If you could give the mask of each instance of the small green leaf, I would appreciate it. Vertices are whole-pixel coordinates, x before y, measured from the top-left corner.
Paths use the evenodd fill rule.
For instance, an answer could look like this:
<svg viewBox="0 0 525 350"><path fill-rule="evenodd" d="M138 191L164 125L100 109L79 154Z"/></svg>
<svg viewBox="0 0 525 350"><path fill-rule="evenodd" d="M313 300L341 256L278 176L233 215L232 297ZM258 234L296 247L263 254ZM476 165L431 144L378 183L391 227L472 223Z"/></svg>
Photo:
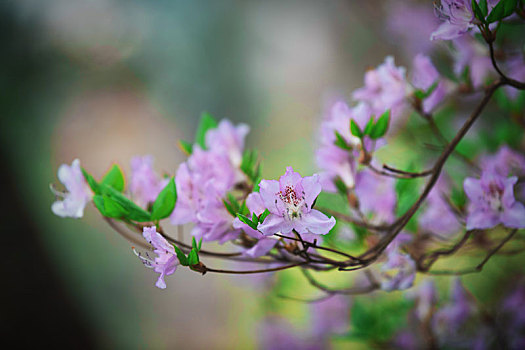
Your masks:
<svg viewBox="0 0 525 350"><path fill-rule="evenodd" d="M258 218L258 222L262 223L262 221L263 223L265 219L270 213L271 212L267 209L264 209L266 210L262 213L261 214Z"/></svg>
<svg viewBox="0 0 525 350"><path fill-rule="evenodd" d="M93 177L93 176L88 173L84 168L82 168L82 172L87 182L91 189L95 194L99 194L100 192L99 184L97 182Z"/></svg>
<svg viewBox="0 0 525 350"><path fill-rule="evenodd" d="M181 265L185 266L189 266L188 259L181 249L174 245L174 248L178 259Z"/></svg>
<svg viewBox="0 0 525 350"><path fill-rule="evenodd" d="M228 212L234 217L236 217L237 213L230 203L224 199L223 198L223 203Z"/></svg>
<svg viewBox="0 0 525 350"><path fill-rule="evenodd" d="M188 255L187 261L189 266L195 265L199 263L199 258L197 252L195 248L193 248Z"/></svg>
<svg viewBox="0 0 525 350"><path fill-rule="evenodd" d="M179 140L178 145L182 152L189 156L190 155L192 154L193 150L193 144L183 140Z"/></svg>
<svg viewBox="0 0 525 350"><path fill-rule="evenodd" d="M341 134L337 131L335 131L336 140L334 141L334 145L335 145L344 150L352 150L352 149L351 145L348 144Z"/></svg>
<svg viewBox="0 0 525 350"><path fill-rule="evenodd" d="M369 120L366 126L365 127L364 132L363 130L364 135L369 135L372 130L374 125L374 121L375 117L372 115Z"/></svg>
<svg viewBox="0 0 525 350"><path fill-rule="evenodd" d="M216 128L218 124L217 123L215 119L208 113L204 112L201 116L200 122L196 132L195 141L195 143L199 145L202 149L206 149L205 140L205 136L208 130Z"/></svg>
<svg viewBox="0 0 525 350"><path fill-rule="evenodd" d="M252 228L252 229L257 230L257 222L252 222L252 220L246 216L241 214L237 214L237 216L241 222L245 223L246 224Z"/></svg>
<svg viewBox="0 0 525 350"><path fill-rule="evenodd" d="M363 134L360 128L356 122L352 119L350 122L350 128L351 134L359 138L362 138L363 136Z"/></svg>
<svg viewBox="0 0 525 350"><path fill-rule="evenodd" d="M475 17L482 22L485 22L485 15L483 15L482 9L481 9L476 0L471 0L472 7ZM485 8L486 6L486 1L485 3Z"/></svg>
<svg viewBox="0 0 525 350"><path fill-rule="evenodd" d="M340 177L336 177L334 180L334 184L336 187L339 193L345 196L348 194L348 188L345 183L344 183Z"/></svg>
<svg viewBox="0 0 525 350"><path fill-rule="evenodd" d="M110 199L111 201L116 203L123 208L124 213L124 217L129 220L139 222L146 222L151 221L151 215L146 211L137 205L132 201L116 190L114 188L104 184L99 184L101 193L104 197L104 205L107 211L108 206L106 203L106 197ZM113 207L113 203L109 204Z"/></svg>
<svg viewBox="0 0 525 350"><path fill-rule="evenodd" d="M105 211L104 200L103 196L98 194L93 197L93 201L96 207L102 215L107 217L108 216Z"/></svg>
<svg viewBox="0 0 525 350"><path fill-rule="evenodd" d="M104 184L112 187L116 190L120 192L124 191L125 179L124 181L124 176L119 166L115 164L111 168L105 175L101 181L101 184Z"/></svg>
<svg viewBox="0 0 525 350"><path fill-rule="evenodd" d="M496 6L492 10L488 16L486 20L489 24L500 20L511 15L515 11L517 4L517 0L500 0Z"/></svg>
<svg viewBox="0 0 525 350"><path fill-rule="evenodd" d="M201 237L198 244L198 248L197 251L200 252L203 240L203 238Z"/></svg>
<svg viewBox="0 0 525 350"><path fill-rule="evenodd" d="M483 17L483 19L487 16L488 12L487 0L480 0L479 5L480 10ZM475 2L475 0L472 1Z"/></svg>
<svg viewBox="0 0 525 350"><path fill-rule="evenodd" d="M195 238L196 237L192 236L192 245L193 249L196 249L197 250L198 246L197 248L197 243Z"/></svg>
<svg viewBox="0 0 525 350"><path fill-rule="evenodd" d="M377 121L374 126L369 136L373 139L378 139L384 136L387 130L389 125L390 115L390 110L386 110Z"/></svg>
<svg viewBox="0 0 525 350"><path fill-rule="evenodd" d="M158 220L163 219L169 216L173 212L177 199L177 192L175 183L173 176L165 187L159 194L156 199L152 207L151 220Z"/></svg>

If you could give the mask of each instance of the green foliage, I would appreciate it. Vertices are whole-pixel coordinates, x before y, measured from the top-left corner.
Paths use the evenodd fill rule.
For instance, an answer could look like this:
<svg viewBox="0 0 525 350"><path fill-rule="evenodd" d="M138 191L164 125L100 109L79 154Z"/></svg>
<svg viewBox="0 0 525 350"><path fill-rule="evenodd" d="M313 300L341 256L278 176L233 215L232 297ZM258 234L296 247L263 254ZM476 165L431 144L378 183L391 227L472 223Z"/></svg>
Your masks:
<svg viewBox="0 0 525 350"><path fill-rule="evenodd" d="M361 138L363 137L363 133L360 128L358 124L352 119L350 123L350 128L351 134L359 138Z"/></svg>
<svg viewBox="0 0 525 350"><path fill-rule="evenodd" d="M473 11L476 18L482 22L485 23L485 17L487 14L487 4L486 0L481 0L479 6L476 0L472 0L471 2Z"/></svg>
<svg viewBox="0 0 525 350"><path fill-rule="evenodd" d="M382 137L386 134L386 132L388 129L390 117L390 110L386 110L380 117L375 124L371 131L369 135L371 139L378 139Z"/></svg>
<svg viewBox="0 0 525 350"><path fill-rule="evenodd" d="M264 222L265 218L270 214L270 211L267 209L265 209L265 211L259 215L258 220L258 222Z"/></svg>
<svg viewBox="0 0 525 350"><path fill-rule="evenodd" d="M416 90L414 93L415 97L421 100L425 99L433 93L437 87L439 83L439 81L435 81L426 91L420 90Z"/></svg>
<svg viewBox="0 0 525 350"><path fill-rule="evenodd" d="M101 184L104 184L109 186L120 192L124 191L125 179L124 181L124 176L119 166L115 164L112 167L105 175L101 181Z"/></svg>
<svg viewBox="0 0 525 350"><path fill-rule="evenodd" d="M213 129L217 127L217 122L209 113L205 112L201 115L201 117L200 122L196 132L195 139L195 143L199 145L202 149L206 149L205 140L205 136L208 130Z"/></svg>
<svg viewBox="0 0 525 350"><path fill-rule="evenodd" d="M334 180L334 184L336 187L338 191L341 195L346 196L348 192L348 188L341 178L340 177L336 177Z"/></svg>
<svg viewBox="0 0 525 350"><path fill-rule="evenodd" d="M334 145L335 145L344 150L352 150L352 146L348 144L342 135L337 131L335 131L336 140L334 141Z"/></svg>
<svg viewBox="0 0 525 350"><path fill-rule="evenodd" d="M188 156L192 154L193 150L193 144L192 144L189 142L183 140L179 140L178 145L181 150Z"/></svg>
<svg viewBox="0 0 525 350"><path fill-rule="evenodd" d="M228 212L234 217L236 217L238 213L245 215L248 215L249 213L248 209L247 209L245 201L240 204L239 202L232 193L228 193L227 195L227 199L223 199L223 203Z"/></svg>
<svg viewBox="0 0 525 350"><path fill-rule="evenodd" d="M83 168L82 167L82 172L87 182L91 189L95 194L99 194L100 193L100 189L98 184L96 180L94 179L92 175L91 175Z"/></svg>
<svg viewBox="0 0 525 350"><path fill-rule="evenodd" d="M179 247L175 246L174 246L177 257L181 265L186 266L192 266L198 264L199 264L200 261L198 253L200 252L202 244L202 237L200 240L198 244L197 243L195 237L192 237L192 248L187 256L184 253Z"/></svg>
<svg viewBox="0 0 525 350"><path fill-rule="evenodd" d="M257 184L260 180L261 174L261 167L258 163L258 152L255 150L246 150L243 155L242 161L240 167L243 172L250 180L253 184Z"/></svg>
<svg viewBox="0 0 525 350"><path fill-rule="evenodd" d="M500 0L496 6L492 10L488 16L486 20L487 23L492 23L500 20L511 15L515 11L517 4L517 0Z"/></svg>
<svg viewBox="0 0 525 350"><path fill-rule="evenodd" d="M406 319L408 310L413 306L414 303L405 299L395 300L390 299L374 300L369 299L365 301L361 298L355 298L351 311L351 330L348 338L353 339L378 343L390 341L395 332L406 325Z"/></svg>
<svg viewBox="0 0 525 350"><path fill-rule="evenodd" d="M169 216L173 212L177 199L177 191L173 176L164 189L160 192L152 206L151 220L158 220L163 219Z"/></svg>
<svg viewBox="0 0 525 350"><path fill-rule="evenodd" d="M241 222L245 223L246 224L252 228L252 229L257 230L258 224L258 220L256 216L255 217L256 220L255 221L253 216L252 219L242 214L237 214L237 216Z"/></svg>

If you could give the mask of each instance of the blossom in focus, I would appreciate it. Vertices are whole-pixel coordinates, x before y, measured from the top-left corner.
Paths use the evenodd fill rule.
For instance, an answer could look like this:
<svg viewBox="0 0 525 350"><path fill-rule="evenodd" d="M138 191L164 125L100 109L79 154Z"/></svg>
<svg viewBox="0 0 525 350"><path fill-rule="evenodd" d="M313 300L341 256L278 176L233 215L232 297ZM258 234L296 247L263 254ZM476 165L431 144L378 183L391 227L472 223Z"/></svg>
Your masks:
<svg viewBox="0 0 525 350"><path fill-rule="evenodd" d="M439 6L436 6L436 14L443 22L431 35L431 40L450 40L461 36L474 26L473 21L475 19L471 4L471 0L441 0Z"/></svg>
<svg viewBox="0 0 525 350"><path fill-rule="evenodd" d="M148 203L154 202L159 194L169 181L169 179L160 179L153 170L153 156L138 156L131 159L131 174L129 188L135 202L142 207L146 207Z"/></svg>
<svg viewBox="0 0 525 350"><path fill-rule="evenodd" d="M388 56L383 63L376 68L365 73L364 81L365 86L353 92L353 98L358 101L364 102L372 109L372 113L377 116L382 114L387 110L391 110L392 123L396 124L406 105L405 100L411 89L406 80L406 71L404 67L396 67L392 56Z"/></svg>
<svg viewBox="0 0 525 350"><path fill-rule="evenodd" d="M481 179L467 178L464 181L464 189L467 196L470 201L468 209L467 224L467 230L492 228L501 222L505 227L520 228L525 227L525 206L514 199L514 186L519 178L515 176L507 178L497 174L486 171L482 173Z"/></svg>
<svg viewBox="0 0 525 350"><path fill-rule="evenodd" d="M369 170L364 170L358 173L355 189L355 193L359 200L359 207L362 212L366 214L372 214L373 217L371 222L377 224L388 223L392 222L395 217L395 209L397 201L397 198L395 190L395 179L388 177L379 175Z"/></svg>
<svg viewBox="0 0 525 350"><path fill-rule="evenodd" d="M283 234L287 234L294 230L301 234L311 233L316 234L325 234L329 232L335 224L335 218L329 218L324 214L319 211L312 208L313 203L321 191L321 186L318 174L308 177L302 178L300 174L293 171L292 167L288 167L285 174L280 177L279 181L273 180L262 180L260 184L260 194L265 206L270 212L263 222L258 224L258 230L265 235L272 235L278 232Z"/></svg>
<svg viewBox="0 0 525 350"><path fill-rule="evenodd" d="M214 152L227 155L234 167L240 167L242 160L242 154L244 147L244 140L250 129L248 125L244 124L233 125L229 120L224 119L219 122L218 127L207 131L205 138L205 143L208 149L212 150Z"/></svg>
<svg viewBox="0 0 525 350"><path fill-rule="evenodd" d="M59 167L57 176L59 180L66 188L66 192L64 193L56 191L52 188L57 197L61 197L63 199L54 202L51 207L53 213L58 216L63 217L81 218L86 204L91 200L92 194L90 189L85 179L81 169L79 160L75 159L70 166L66 164L63 164Z"/></svg>
<svg viewBox="0 0 525 350"><path fill-rule="evenodd" d="M157 232L155 226L143 227L143 236L153 247L157 256L153 261L148 255L144 256L137 253L137 255L146 266L153 269L156 273L161 273L156 283L157 288L165 289L166 285L164 277L172 274L175 272L179 262L174 249L173 245L169 244L165 238L161 234Z"/></svg>
<svg viewBox="0 0 525 350"><path fill-rule="evenodd" d="M442 102L445 97L446 93L445 83L441 80L438 72L432 63L429 57L421 54L419 54L414 58L413 65L413 72L412 83L415 88L426 91L432 87L436 82L437 85L431 94L422 101L423 112L427 113L431 112L438 104Z"/></svg>
<svg viewBox="0 0 525 350"><path fill-rule="evenodd" d="M416 269L416 265L413 259L407 254L400 251L400 246L408 240L411 236L407 235L399 234L393 242L387 247L386 252L387 261L381 266L381 289L386 291L401 290L410 288L413 284L415 277Z"/></svg>

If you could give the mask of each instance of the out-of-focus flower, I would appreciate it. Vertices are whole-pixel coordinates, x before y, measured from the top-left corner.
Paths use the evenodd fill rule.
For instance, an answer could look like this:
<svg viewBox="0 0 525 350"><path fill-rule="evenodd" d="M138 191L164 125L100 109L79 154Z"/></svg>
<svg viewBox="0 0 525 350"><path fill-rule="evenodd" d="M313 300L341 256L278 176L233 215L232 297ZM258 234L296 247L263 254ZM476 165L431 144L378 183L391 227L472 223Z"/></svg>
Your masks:
<svg viewBox="0 0 525 350"><path fill-rule="evenodd" d="M205 138L206 147L214 152L221 154L226 154L229 158L233 166L237 168L240 167L242 159L242 154L244 147L244 140L250 129L248 125L244 124L233 125L229 120L224 119L219 122L218 127L207 131Z"/></svg>
<svg viewBox="0 0 525 350"><path fill-rule="evenodd" d="M372 222L378 224L385 223L389 223L395 218L395 208L397 200L395 189L395 179L385 176L381 176L369 170L363 170L357 174L357 180L355 188L355 192L359 200L359 208L364 214L373 214Z"/></svg>
<svg viewBox="0 0 525 350"><path fill-rule="evenodd" d="M431 94L422 101L423 112L427 113L431 112L438 104L442 102L445 97L446 93L445 83L441 80L438 72L432 63L429 57L419 53L414 59L413 64L413 69L412 84L418 89L425 91L429 90L435 83L437 85Z"/></svg>
<svg viewBox="0 0 525 350"><path fill-rule="evenodd" d="M294 330L289 323L282 319L276 317L272 317L265 320L261 325L258 333L259 345L260 349L269 350L317 350L326 349L329 345L327 339L318 337L303 337Z"/></svg>
<svg viewBox="0 0 525 350"><path fill-rule="evenodd" d="M520 55L515 55L510 57L506 62L507 74L516 80L521 81L525 81L525 58L523 54L518 54ZM510 86L506 86L505 89L507 93L510 98L514 99L518 96L519 90Z"/></svg>
<svg viewBox="0 0 525 350"><path fill-rule="evenodd" d="M329 298L329 299L318 302L312 304L311 310L312 320L312 329L313 333L319 336L328 336L332 334L343 334L348 331L349 327L350 309L350 304L347 296L337 295Z"/></svg>
<svg viewBox="0 0 525 350"><path fill-rule="evenodd" d="M462 226L454 214L450 206L444 198L443 196L448 195L450 191L447 181L441 176L436 184L427 197L426 205L420 215L418 220L420 228L435 235L447 237L456 233L460 230Z"/></svg>
<svg viewBox="0 0 525 350"><path fill-rule="evenodd" d="M413 259L407 254L400 251L400 246L404 244L404 243L412 238L408 235L404 234L399 234L393 242L387 247L386 252L387 261L381 266L381 289L386 291L401 290L410 288L413 284L415 277L416 269L416 265Z"/></svg>
<svg viewBox="0 0 525 350"><path fill-rule="evenodd" d="M136 253L146 267L152 268L155 272L160 273L160 275L156 283L157 288L165 289L166 285L164 277L173 274L176 270L179 263L173 245L169 244L165 238L157 232L155 226L143 227L143 237L153 246L155 255L156 253L157 255L153 261L148 255L144 256L138 253Z"/></svg>
<svg viewBox="0 0 525 350"><path fill-rule="evenodd" d="M471 0L441 0L439 6L436 6L436 14L443 22L431 35L431 40L450 40L461 36L474 26L473 22L475 18L472 9Z"/></svg>
<svg viewBox="0 0 525 350"><path fill-rule="evenodd" d="M504 145L494 154L485 156L480 160L481 168L485 171L498 174L504 177L511 176L520 176L525 175L525 155L519 153Z"/></svg>
<svg viewBox="0 0 525 350"><path fill-rule="evenodd" d="M149 203L155 201L158 195L167 184L170 179L160 179L155 173L153 169L153 157L148 155L149 156L138 156L131 159L131 174L129 186L129 190L130 190L134 200L139 205L145 207Z"/></svg>
<svg viewBox="0 0 525 350"><path fill-rule="evenodd" d="M486 171L482 173L481 179L467 178L464 181L464 189L466 194L470 201L468 209L467 224L467 230L492 228L500 223L508 227L517 228L525 227L525 207L522 203L515 201L513 188L518 179L515 176L507 178L497 174Z"/></svg>
<svg viewBox="0 0 525 350"><path fill-rule="evenodd" d="M461 75L465 68L469 68L469 74L473 87L477 88L481 87L487 78L494 73L488 51L487 47L478 42L475 38L469 36L465 36L454 40L454 47L456 50L454 54L454 71L457 76Z"/></svg>
<svg viewBox="0 0 525 350"><path fill-rule="evenodd" d="M79 160L75 159L70 166L66 164L63 164L59 167L57 176L61 183L63 183L66 188L67 192L63 193L55 190L52 188L57 197L62 197L62 199L54 202L51 207L53 213L58 216L63 217L81 218L86 204L91 200L92 194L90 189L82 173Z"/></svg>
<svg viewBox="0 0 525 350"><path fill-rule="evenodd" d="M460 278L455 278L452 283L449 303L445 305L435 313L433 320L433 327L434 331L438 337L445 338L449 334L457 334L462 326L474 312L474 306L461 282Z"/></svg>
<svg viewBox="0 0 525 350"><path fill-rule="evenodd" d="M376 69L370 70L365 73L364 81L365 86L352 92L355 100L364 102L371 107L373 114L380 115L387 110L391 110L391 123L396 124L406 105L405 100L411 89L406 80L406 71L404 67L396 67L392 56L388 56L383 63L379 65Z"/></svg>
<svg viewBox="0 0 525 350"><path fill-rule="evenodd" d="M410 296L416 300L416 304L415 313L419 320L422 322L426 321L432 314L432 310L437 303L437 299L435 283L432 279L427 279L420 283L418 289Z"/></svg>
<svg viewBox="0 0 525 350"><path fill-rule="evenodd" d="M270 212L263 222L258 224L258 229L265 235L272 235L278 232L283 234L287 234L294 230L301 234L311 233L316 234L325 234L329 232L335 224L335 218L329 218L318 210L312 209L312 204L321 191L321 185L319 179L319 175L315 174L313 176L302 178L300 174L293 171L292 167L288 167L285 174L280 177L279 181L273 180L262 180L260 184L260 191L261 197L265 206Z"/></svg>

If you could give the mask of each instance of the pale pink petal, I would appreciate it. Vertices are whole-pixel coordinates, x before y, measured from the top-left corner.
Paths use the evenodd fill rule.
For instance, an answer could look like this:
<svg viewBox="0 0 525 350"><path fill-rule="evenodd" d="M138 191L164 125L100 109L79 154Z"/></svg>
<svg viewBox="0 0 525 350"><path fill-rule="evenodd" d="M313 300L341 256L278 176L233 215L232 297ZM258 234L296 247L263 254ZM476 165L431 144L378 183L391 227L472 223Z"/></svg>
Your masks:
<svg viewBox="0 0 525 350"><path fill-rule="evenodd" d="M265 236L270 236L276 233L286 234L292 231L293 227L291 221L287 221L281 216L273 214L269 214L265 219L263 223L258 223L258 230L262 232Z"/></svg>

